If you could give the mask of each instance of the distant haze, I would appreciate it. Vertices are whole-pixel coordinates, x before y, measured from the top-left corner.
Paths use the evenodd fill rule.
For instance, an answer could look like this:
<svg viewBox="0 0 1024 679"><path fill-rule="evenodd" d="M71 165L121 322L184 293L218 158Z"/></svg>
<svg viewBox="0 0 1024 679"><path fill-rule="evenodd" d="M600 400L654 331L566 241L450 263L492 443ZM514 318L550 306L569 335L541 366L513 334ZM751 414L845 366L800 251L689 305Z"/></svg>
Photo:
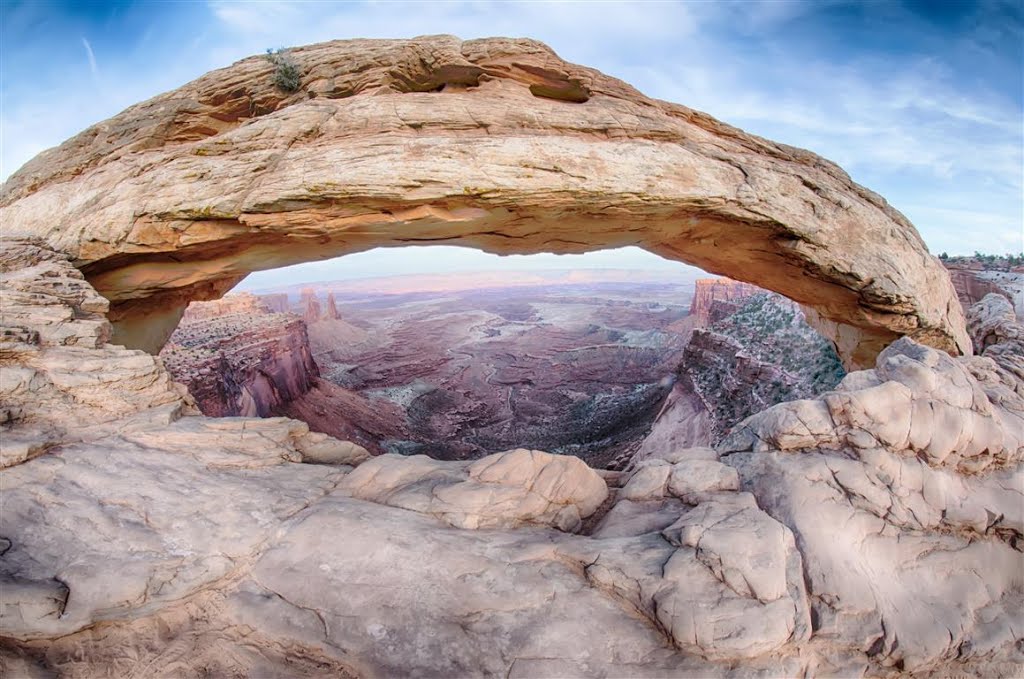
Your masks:
<svg viewBox="0 0 1024 679"><path fill-rule="evenodd" d="M379 248L326 261L312 262L251 274L236 287L236 291L268 291L324 282L414 275L435 277L430 290L467 289L453 286L471 286L475 277L457 276L451 278L452 283L439 283L447 274L474 274L478 283L492 286L504 282L535 280L542 285L544 278L523 277L530 272L572 272L593 271L595 275L584 278L585 282L606 281L627 282L635 279L647 282L662 280L667 281L692 280L705 274L698 268L668 260L636 247L629 247L577 255L560 255L548 254L499 256L472 249L452 246L417 246L397 248Z"/></svg>

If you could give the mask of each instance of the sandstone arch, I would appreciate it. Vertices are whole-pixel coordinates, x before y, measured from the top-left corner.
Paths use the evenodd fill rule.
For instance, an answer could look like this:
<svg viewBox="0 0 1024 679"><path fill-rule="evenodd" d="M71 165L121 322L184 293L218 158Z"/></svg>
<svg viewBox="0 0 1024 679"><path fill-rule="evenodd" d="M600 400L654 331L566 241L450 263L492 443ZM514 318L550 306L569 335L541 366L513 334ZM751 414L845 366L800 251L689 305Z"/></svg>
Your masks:
<svg viewBox="0 0 1024 679"><path fill-rule="evenodd" d="M290 96L274 88L271 61L254 56L127 110L35 158L10 179L0 192L0 213L5 235L38 237L70 255L92 284L111 301L115 341L154 352L163 344L189 300L217 298L249 272L381 246L427 242L462 244L497 253L574 252L631 245L780 292L804 305L850 366L868 366L883 347L902 334L954 354L971 352L963 318L948 276L906 219L877 195L854 183L838 166L809 152L754 137L689 108L647 98L629 86L594 70L566 63L540 42L504 39L461 41L449 35L411 39L338 41L294 49L291 54L303 73L301 89Z"/></svg>

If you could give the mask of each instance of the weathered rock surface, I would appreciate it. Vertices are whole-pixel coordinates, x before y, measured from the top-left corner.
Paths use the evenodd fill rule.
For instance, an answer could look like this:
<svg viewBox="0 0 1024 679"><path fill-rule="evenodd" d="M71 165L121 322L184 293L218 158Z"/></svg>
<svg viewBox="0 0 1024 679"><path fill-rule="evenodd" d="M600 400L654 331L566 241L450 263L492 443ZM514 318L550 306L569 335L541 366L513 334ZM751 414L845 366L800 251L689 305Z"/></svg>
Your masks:
<svg viewBox="0 0 1024 679"><path fill-rule="evenodd" d="M726 278L704 278L695 281L694 294L691 304L689 314L694 320L697 327L706 327L723 318L730 313L738 310L739 306L734 303L764 291L757 286L739 282Z"/></svg>
<svg viewBox="0 0 1024 679"><path fill-rule="evenodd" d="M309 346L306 326L302 319L290 314L272 314L253 294L230 295L215 302L198 302L190 305L178 327L160 355L175 380L186 385L203 413L210 416L241 416L260 417L271 415L312 388L320 374Z"/></svg>
<svg viewBox="0 0 1024 679"><path fill-rule="evenodd" d="M542 43L519 39L459 40L447 35L404 40L339 41L291 49L290 56L302 74L299 91L287 95L273 84L274 65L263 56L251 57L126 110L37 157L9 179L0 193L0 214L7 236L36 236L71 257L110 302L116 342L157 352L188 301L218 297L249 272L393 244L450 242L500 253L573 252L630 244L773 290L815 310L811 322L834 340L848 366L869 366L884 346L902 335L955 354L971 352L952 285L911 224L880 197L855 183L837 166L809 152L754 137L686 107L647 98L629 86L594 70L564 62Z"/></svg>
<svg viewBox="0 0 1024 679"><path fill-rule="evenodd" d="M1024 317L1024 267L1012 267L1008 265L991 264L972 258L958 258L943 260L965 312L989 294L999 294L1009 299L1017 316Z"/></svg>
<svg viewBox="0 0 1024 679"><path fill-rule="evenodd" d="M445 463L422 456L405 457L394 455L381 456L362 466L346 479L344 486L354 497L436 516L458 528L512 528L525 523L553 526L572 533L582 528L582 519L594 513L607 497L608 489L603 479L578 458L521 449L484 457L470 465Z"/></svg>
<svg viewBox="0 0 1024 679"><path fill-rule="evenodd" d="M738 421L780 402L816 395L834 387L845 374L833 347L808 325L799 307L791 301L748 285L707 282L704 286L698 312L689 330L689 342L682 356L673 389L643 443L624 464L634 464L655 454L698 445L716 445ZM707 327L698 321L702 318L712 319Z"/></svg>
<svg viewBox="0 0 1024 679"><path fill-rule="evenodd" d="M0 261L32 264L4 270L4 292L46 291L12 305L19 324L0 359L4 374L32 365L46 377L72 347L78 359L120 371L110 357L142 355L154 377L149 383L103 380L93 387L121 409L81 406L82 427L61 434L44 453L4 469L0 507L0 667L6 676L350 676L655 677L933 675L1016 676L1024 666L1023 554L1024 375L1014 372L1015 339L988 345L981 356L957 359L904 338L883 353L875 370L849 374L839 389L815 400L779 405L749 420L726 448L675 450L643 463L661 476L628 499L610 497L604 479L577 459L522 450L467 463L387 456L374 458L288 419L210 418L184 414L188 404L155 358L101 343L110 327L84 305L99 299L65 259L29 245L6 243ZM30 441L39 423L64 423L71 407L51 380L28 380L27 414L8 420L1 446L12 432ZM574 534L577 516L601 516L593 533ZM933 420L921 438L915 424L927 409ZM47 344L45 336L82 344ZM904 433L904 408L915 413Z"/></svg>
<svg viewBox="0 0 1024 679"><path fill-rule="evenodd" d="M191 398L183 387L174 384L157 359L141 351L106 344L112 330L104 315L109 305L68 262L67 257L30 242L13 241L0 248L0 286L4 300L0 308L0 465L14 464L35 455L60 442L87 436L90 430L148 409L159 409L166 421L184 412L194 412Z"/></svg>

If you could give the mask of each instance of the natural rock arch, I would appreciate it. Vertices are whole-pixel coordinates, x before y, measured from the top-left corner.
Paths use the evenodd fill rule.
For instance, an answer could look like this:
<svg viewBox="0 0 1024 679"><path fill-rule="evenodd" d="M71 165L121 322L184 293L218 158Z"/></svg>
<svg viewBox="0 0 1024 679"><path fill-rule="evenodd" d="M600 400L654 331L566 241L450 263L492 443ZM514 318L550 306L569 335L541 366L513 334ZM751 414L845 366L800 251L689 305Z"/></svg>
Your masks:
<svg viewBox="0 0 1024 679"><path fill-rule="evenodd" d="M36 237L69 254L93 285L110 300L115 342L155 352L165 342L189 300L217 298L250 272L384 246L430 243L462 244L495 253L576 252L630 245L783 293L804 305L850 366L871 365L879 351L901 334L954 354L971 352L961 311L948 276L906 218L830 162L811 153L755 137L686 107L647 98L626 84L587 68L566 63L540 42L504 39L461 41L448 35L412 39L339 41L292 49L290 55L303 74L300 90L288 95L275 87L271 60L254 56L131 108L40 155L15 174L0 192L0 214L6 235Z"/></svg>

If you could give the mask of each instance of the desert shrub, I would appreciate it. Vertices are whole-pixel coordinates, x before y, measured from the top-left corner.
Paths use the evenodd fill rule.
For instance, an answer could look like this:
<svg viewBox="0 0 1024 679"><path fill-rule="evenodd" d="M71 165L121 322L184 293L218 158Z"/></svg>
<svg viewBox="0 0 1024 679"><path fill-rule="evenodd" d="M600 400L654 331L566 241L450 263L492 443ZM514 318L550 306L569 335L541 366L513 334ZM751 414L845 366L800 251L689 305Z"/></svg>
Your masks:
<svg viewBox="0 0 1024 679"><path fill-rule="evenodd" d="M286 93L293 93L299 89L301 82L301 72L298 66L290 57L288 50L282 49L273 50L269 48L266 53L266 57L275 67L273 78L274 85Z"/></svg>

